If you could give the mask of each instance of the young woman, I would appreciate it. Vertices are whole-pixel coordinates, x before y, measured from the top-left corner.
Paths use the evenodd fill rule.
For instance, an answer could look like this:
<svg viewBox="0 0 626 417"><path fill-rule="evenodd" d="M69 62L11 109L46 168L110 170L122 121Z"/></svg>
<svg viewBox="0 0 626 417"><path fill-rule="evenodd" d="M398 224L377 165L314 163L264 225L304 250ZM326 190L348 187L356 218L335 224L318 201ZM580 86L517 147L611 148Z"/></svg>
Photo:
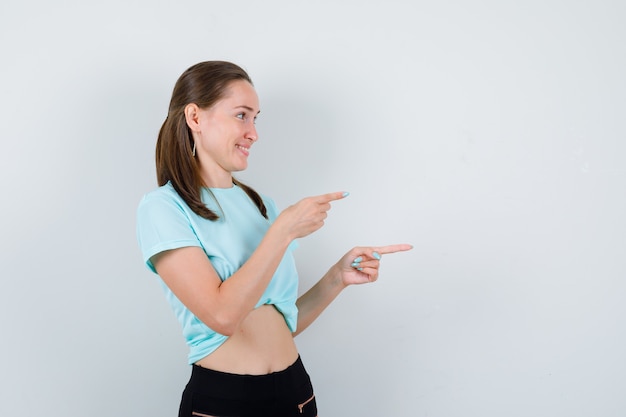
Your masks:
<svg viewBox="0 0 626 417"><path fill-rule="evenodd" d="M181 324L189 349L188 361L192 366L191 377L182 395L179 416L260 416L269 417L318 415L314 392L293 340L294 336L308 327L340 292L349 285L371 282L377 279L381 255L410 249L411 245L354 248L345 255L307 292L298 298L298 278L292 254L296 239L307 236L322 227L331 202L347 197L347 193L337 192L306 198L279 213L272 200L259 194L233 177L233 173L246 169L251 148L259 138L254 124L259 111L259 101L250 78L243 69L229 62L212 61L197 64L185 71L175 85L167 117L160 131L156 148L156 163L159 188L145 195L138 208L138 240L146 265L161 278L165 294Z"/></svg>

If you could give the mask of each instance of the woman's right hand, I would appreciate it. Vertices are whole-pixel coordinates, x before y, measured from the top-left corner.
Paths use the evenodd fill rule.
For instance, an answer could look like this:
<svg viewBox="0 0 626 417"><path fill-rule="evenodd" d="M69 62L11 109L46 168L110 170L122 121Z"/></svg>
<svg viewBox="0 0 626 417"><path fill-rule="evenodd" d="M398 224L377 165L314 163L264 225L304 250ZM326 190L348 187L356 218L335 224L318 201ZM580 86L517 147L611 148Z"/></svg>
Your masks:
<svg viewBox="0 0 626 417"><path fill-rule="evenodd" d="M304 237L318 230L324 225L324 221L328 216L327 212L330 210L332 201L343 199L349 195L347 192L334 192L326 194L304 198L297 203L283 210L277 218L274 224L275 227L279 227L286 232L290 240Z"/></svg>

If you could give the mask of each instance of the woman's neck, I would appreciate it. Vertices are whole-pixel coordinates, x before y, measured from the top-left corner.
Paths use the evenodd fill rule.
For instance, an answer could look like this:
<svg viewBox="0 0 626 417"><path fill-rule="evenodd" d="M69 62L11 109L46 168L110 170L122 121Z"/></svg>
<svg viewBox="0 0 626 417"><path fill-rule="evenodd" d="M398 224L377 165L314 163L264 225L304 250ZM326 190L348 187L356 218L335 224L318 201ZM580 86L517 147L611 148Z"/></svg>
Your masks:
<svg viewBox="0 0 626 417"><path fill-rule="evenodd" d="M205 186L209 188L231 188L233 185L233 179L232 174L224 171L212 173L207 173L203 171L201 174L201 177Z"/></svg>

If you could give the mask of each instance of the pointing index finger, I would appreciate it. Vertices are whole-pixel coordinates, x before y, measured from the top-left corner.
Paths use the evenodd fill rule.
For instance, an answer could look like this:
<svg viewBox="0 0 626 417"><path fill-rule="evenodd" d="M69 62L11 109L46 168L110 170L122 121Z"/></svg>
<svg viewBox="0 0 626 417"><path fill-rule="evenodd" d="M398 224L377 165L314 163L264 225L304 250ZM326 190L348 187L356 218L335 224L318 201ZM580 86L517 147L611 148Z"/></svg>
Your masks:
<svg viewBox="0 0 626 417"><path fill-rule="evenodd" d="M341 192L334 192L321 195L316 198L316 200L320 203L326 203L342 199L348 196L350 194L347 192L339 191Z"/></svg>
<svg viewBox="0 0 626 417"><path fill-rule="evenodd" d="M409 244L393 244L395 245L390 245L374 248L373 249L380 254L387 254L399 252L403 251L407 251L413 249L413 246Z"/></svg>

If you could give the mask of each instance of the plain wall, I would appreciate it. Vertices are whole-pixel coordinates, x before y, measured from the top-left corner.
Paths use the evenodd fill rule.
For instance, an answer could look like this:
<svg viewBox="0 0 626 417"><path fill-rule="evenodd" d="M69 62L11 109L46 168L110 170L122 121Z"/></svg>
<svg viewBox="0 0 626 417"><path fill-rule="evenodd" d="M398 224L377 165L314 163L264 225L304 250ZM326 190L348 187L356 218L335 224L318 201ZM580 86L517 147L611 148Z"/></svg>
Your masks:
<svg viewBox="0 0 626 417"><path fill-rule="evenodd" d="M0 7L0 174L2 178L0 329L0 416L174 416L189 370L183 337L154 276L143 266L135 238L135 210L142 195L155 187L154 146L175 80L190 64L209 59L233 60L251 73L261 100L260 137L250 156L250 169L239 176L284 208L303 197L337 190L349 190L351 197L335 203L325 228L301 241L297 254L302 290L309 288L351 246L411 242L413 252L384 256L379 282L346 290L296 342L316 386L320 416L484 417L489 416L622 416L626 414L626 166L626 4L622 1L262 1L3 1Z"/></svg>

